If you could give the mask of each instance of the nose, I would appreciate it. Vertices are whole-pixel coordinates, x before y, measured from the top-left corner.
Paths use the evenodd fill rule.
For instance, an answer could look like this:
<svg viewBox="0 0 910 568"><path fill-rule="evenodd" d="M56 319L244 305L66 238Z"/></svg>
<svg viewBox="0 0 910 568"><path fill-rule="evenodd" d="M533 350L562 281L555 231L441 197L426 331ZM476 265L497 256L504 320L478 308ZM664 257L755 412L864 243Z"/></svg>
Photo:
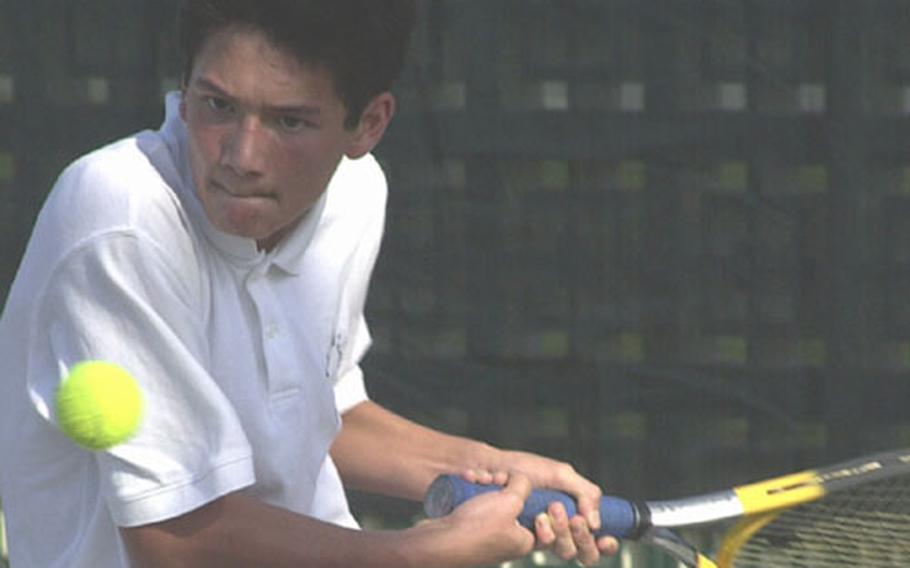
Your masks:
<svg viewBox="0 0 910 568"><path fill-rule="evenodd" d="M245 178L254 177L262 173L265 156L266 146L265 133L254 117L246 117L242 120L237 122L222 142L221 161L222 165L234 171L237 175Z"/></svg>

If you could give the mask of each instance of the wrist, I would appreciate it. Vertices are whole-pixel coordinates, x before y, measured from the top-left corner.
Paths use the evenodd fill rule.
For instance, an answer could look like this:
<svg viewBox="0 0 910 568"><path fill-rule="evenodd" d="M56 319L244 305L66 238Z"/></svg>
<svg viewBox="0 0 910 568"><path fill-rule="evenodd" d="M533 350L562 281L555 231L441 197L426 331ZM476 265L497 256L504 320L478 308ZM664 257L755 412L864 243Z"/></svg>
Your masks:
<svg viewBox="0 0 910 568"><path fill-rule="evenodd" d="M463 461L462 469L468 469L488 471L507 471L514 467L513 460L509 458L512 452L498 448L490 444L478 441L473 443Z"/></svg>
<svg viewBox="0 0 910 568"><path fill-rule="evenodd" d="M457 568L469 565L459 560L459 548L452 545L451 531L446 529L447 521L443 519L434 519L421 522L398 533L399 541L395 544L401 554L400 566L408 568L424 568L429 565L438 568Z"/></svg>

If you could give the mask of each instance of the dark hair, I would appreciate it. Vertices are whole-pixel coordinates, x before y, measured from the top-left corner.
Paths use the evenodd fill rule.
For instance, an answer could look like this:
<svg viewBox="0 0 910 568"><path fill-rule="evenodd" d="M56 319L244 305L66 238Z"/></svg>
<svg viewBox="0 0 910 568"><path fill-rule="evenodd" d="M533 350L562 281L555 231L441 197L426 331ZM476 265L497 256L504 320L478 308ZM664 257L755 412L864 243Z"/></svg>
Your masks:
<svg viewBox="0 0 910 568"><path fill-rule="evenodd" d="M416 19L415 0L183 0L180 11L179 32L183 61L183 84L188 84L196 57L209 35L234 25L260 30L279 47L287 49L301 62L325 65L334 79L335 90L347 109L346 127L356 126L365 107L373 97L390 89L400 74Z"/></svg>

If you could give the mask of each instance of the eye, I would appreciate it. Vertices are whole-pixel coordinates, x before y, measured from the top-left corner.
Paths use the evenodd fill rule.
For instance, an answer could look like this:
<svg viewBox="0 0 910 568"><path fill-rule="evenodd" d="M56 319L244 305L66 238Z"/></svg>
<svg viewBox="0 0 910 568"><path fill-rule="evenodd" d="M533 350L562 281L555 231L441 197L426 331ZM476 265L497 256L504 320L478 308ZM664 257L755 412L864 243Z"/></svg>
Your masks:
<svg viewBox="0 0 910 568"><path fill-rule="evenodd" d="M204 98L205 105L211 111L218 114L227 114L233 109L232 105L226 100L218 97L210 96Z"/></svg>
<svg viewBox="0 0 910 568"><path fill-rule="evenodd" d="M276 121L279 127L284 131L293 133L313 126L310 122L295 116L286 115L277 117Z"/></svg>

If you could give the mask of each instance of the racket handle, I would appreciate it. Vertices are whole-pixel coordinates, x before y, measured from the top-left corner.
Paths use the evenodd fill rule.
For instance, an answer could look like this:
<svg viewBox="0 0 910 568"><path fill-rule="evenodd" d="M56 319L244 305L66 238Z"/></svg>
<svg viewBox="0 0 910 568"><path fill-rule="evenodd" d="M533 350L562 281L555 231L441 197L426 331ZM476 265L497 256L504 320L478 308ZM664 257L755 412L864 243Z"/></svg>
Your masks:
<svg viewBox="0 0 910 568"><path fill-rule="evenodd" d="M424 501L424 508L427 515L432 518L447 515L460 505L471 498L481 494L500 490L502 486L474 484L454 475L441 475L431 484ZM629 501L615 497L606 496L601 498L600 507L601 527L596 536L608 535L623 538L633 537L639 533L639 515L637 507ZM527 501L523 510L518 519L523 526L533 530L535 516L546 511L550 503L558 501L563 504L570 518L576 514L576 505L574 499L568 495L558 491L535 489Z"/></svg>

